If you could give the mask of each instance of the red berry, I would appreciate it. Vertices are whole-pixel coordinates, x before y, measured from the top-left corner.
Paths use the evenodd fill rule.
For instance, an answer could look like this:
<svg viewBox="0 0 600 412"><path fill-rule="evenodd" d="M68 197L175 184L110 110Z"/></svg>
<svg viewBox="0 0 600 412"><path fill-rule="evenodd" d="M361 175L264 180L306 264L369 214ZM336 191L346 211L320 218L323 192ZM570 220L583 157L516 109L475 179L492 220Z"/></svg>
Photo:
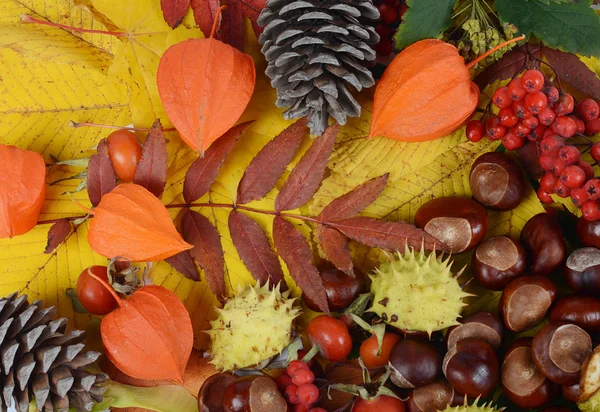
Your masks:
<svg viewBox="0 0 600 412"><path fill-rule="evenodd" d="M284 393L288 403L295 404L296 404L300 403L300 399L299 399L297 391L298 391L298 386L291 384L286 388Z"/></svg>
<svg viewBox="0 0 600 412"><path fill-rule="evenodd" d="M569 188L559 179L555 185L555 190L554 190L556 195L562 198L566 198L570 196L570 191L571 189Z"/></svg>
<svg viewBox="0 0 600 412"><path fill-rule="evenodd" d="M588 199L592 200L596 200L600 198L600 179L595 178L591 178L593 179L588 180L584 186L585 189L587 194Z"/></svg>
<svg viewBox="0 0 600 412"><path fill-rule="evenodd" d="M308 411L310 412L327 412L327 410L323 408L313 408Z"/></svg>
<svg viewBox="0 0 600 412"><path fill-rule="evenodd" d="M559 116L555 121L552 126L553 131L559 135L565 138L569 138L575 135L577 129L577 125L575 121L569 117L563 116Z"/></svg>
<svg viewBox="0 0 600 412"><path fill-rule="evenodd" d="M319 391L317 387L311 383L307 383L309 384L304 384L299 386L297 390L297 395L301 403L306 405L310 405L317 401L319 396Z"/></svg>
<svg viewBox="0 0 600 412"><path fill-rule="evenodd" d="M570 165L565 167L560 176L561 180L565 186L571 189L577 188L583 186L586 178L585 173L579 166L574 165Z"/></svg>
<svg viewBox="0 0 600 412"><path fill-rule="evenodd" d="M527 91L528 93L532 93L540 91L544 85L544 77L542 73L538 70L532 69L534 70L527 70L521 78L521 82L523 86Z"/></svg>
<svg viewBox="0 0 600 412"><path fill-rule="evenodd" d="M587 121L595 119L599 117L600 111L600 107L597 102L592 99L588 98L583 98L577 105L577 112L582 120Z"/></svg>
<svg viewBox="0 0 600 412"><path fill-rule="evenodd" d="M584 219L588 220L589 221L595 221L599 219L600 215L600 209L598 205L595 201L591 200L589 200L583 204L581 208Z"/></svg>
<svg viewBox="0 0 600 412"><path fill-rule="evenodd" d="M577 165L584 170L587 179L593 178L595 173L594 172L593 168L588 162L582 161L581 160L577 162Z"/></svg>
<svg viewBox="0 0 600 412"><path fill-rule="evenodd" d="M585 130L585 122L576 116L574 115L570 115L566 117L568 117L572 119L575 122L576 126L576 134L584 134Z"/></svg>
<svg viewBox="0 0 600 412"><path fill-rule="evenodd" d="M557 135L553 134L542 139L540 144L540 148L542 153L549 154L555 156L557 155L559 150L564 146L564 140Z"/></svg>
<svg viewBox="0 0 600 412"><path fill-rule="evenodd" d="M551 127L549 127L549 129L548 127L544 133L543 138L544 138L551 135L555 135L555 134Z"/></svg>
<svg viewBox="0 0 600 412"><path fill-rule="evenodd" d="M518 136L513 133L509 131L509 132L505 134L502 138L502 143L506 149L510 151L519 149L524 146L525 142L525 138L521 136Z"/></svg>
<svg viewBox="0 0 600 412"><path fill-rule="evenodd" d="M545 191L540 187L537 191L537 195L541 202L545 204L548 204L553 203L553 200L551 196Z"/></svg>
<svg viewBox="0 0 600 412"><path fill-rule="evenodd" d="M529 136L531 139L529 140L535 141L540 140L543 138L545 133L547 129L547 127L542 125L538 125L531 131Z"/></svg>
<svg viewBox="0 0 600 412"><path fill-rule="evenodd" d="M516 135L523 138L527 136L530 132L530 128L523 124L523 121L520 121L515 127L511 128L511 131Z"/></svg>
<svg viewBox="0 0 600 412"><path fill-rule="evenodd" d="M284 373L274 380L280 392L285 392L288 386L289 386L293 383L291 378L290 377L287 373Z"/></svg>
<svg viewBox="0 0 600 412"><path fill-rule="evenodd" d="M552 171L554 168L554 164L557 159L557 157L549 154L543 154L539 157L538 161L542 170L547 171Z"/></svg>
<svg viewBox="0 0 600 412"><path fill-rule="evenodd" d="M352 340L347 327L343 322L328 315L322 315L314 318L310 321L306 330L307 335L312 344L318 346L320 352L327 360L335 362L345 360L352 350Z"/></svg>
<svg viewBox="0 0 600 412"><path fill-rule="evenodd" d="M554 111L548 107L547 106L541 110L538 114L538 119L540 123L546 126L550 126L554 121L556 117L556 115Z"/></svg>
<svg viewBox="0 0 600 412"><path fill-rule="evenodd" d="M509 95L507 87L500 87L493 93L492 100L495 105L500 108L508 108L512 105L512 101Z"/></svg>
<svg viewBox="0 0 600 412"><path fill-rule="evenodd" d="M574 101L573 97L569 94L563 94L560 98L558 104L554 110L557 116L563 116L572 113L574 109Z"/></svg>
<svg viewBox="0 0 600 412"><path fill-rule="evenodd" d="M393 43L391 38L387 37L381 37L381 38L379 42L375 47L376 52L381 56L389 56L393 51Z"/></svg>
<svg viewBox="0 0 600 412"><path fill-rule="evenodd" d="M307 364L299 360L295 360L291 361L287 368L287 374L291 377L295 375L295 373L301 370L309 370L309 368Z"/></svg>
<svg viewBox="0 0 600 412"><path fill-rule="evenodd" d="M515 101L519 101L524 99L527 94L527 90L523 86L520 78L514 78L509 84L507 88L508 89L508 93L511 99Z"/></svg>
<svg viewBox="0 0 600 412"><path fill-rule="evenodd" d="M585 134L589 136L591 136L600 133L600 118L591 120L585 122Z"/></svg>
<svg viewBox="0 0 600 412"><path fill-rule="evenodd" d="M541 179L540 180L540 186L545 192L550 193L550 194L554 192L554 187L556 183L557 179L557 177L552 173L545 173Z"/></svg>
<svg viewBox="0 0 600 412"><path fill-rule="evenodd" d="M525 101L525 106L531 113L535 115L539 113L543 109L547 106L548 101L547 100L547 96L540 91L529 93L525 98L524 103Z"/></svg>
<svg viewBox="0 0 600 412"><path fill-rule="evenodd" d="M600 142L596 142L591 146L590 153L592 157L595 161L599 161L600 159Z"/></svg>
<svg viewBox="0 0 600 412"><path fill-rule="evenodd" d="M544 87L543 92L547 95L548 101L548 102L553 103L554 103L558 102L560 97L559 92L557 88L553 86L546 86L548 87Z"/></svg>
<svg viewBox="0 0 600 412"><path fill-rule="evenodd" d="M584 203L588 200L587 193L584 187L581 187L571 190L571 199L576 206L580 208L581 208Z"/></svg>
<svg viewBox="0 0 600 412"><path fill-rule="evenodd" d="M506 134L506 127L502 126L498 117L496 116L492 116L486 120L486 135L490 137L493 141L501 138Z"/></svg>
<svg viewBox="0 0 600 412"><path fill-rule="evenodd" d="M382 4L384 5L379 6L380 16L381 14L381 19L384 24L389 24L397 22L399 18L398 10L392 6L387 4Z"/></svg>
<svg viewBox="0 0 600 412"><path fill-rule="evenodd" d="M558 155L560 159L568 165L572 165L578 162L580 158L580 153L578 149L574 146L570 145L566 145L560 149Z"/></svg>
<svg viewBox="0 0 600 412"><path fill-rule="evenodd" d="M527 127L531 130L538 126L539 122L539 121L536 117L532 116L533 117L526 118L522 120L523 125Z"/></svg>
<svg viewBox="0 0 600 412"><path fill-rule="evenodd" d="M557 157L554 161L554 166L552 170L557 176L561 174L562 172L567 166L563 161L558 158Z"/></svg>
<svg viewBox="0 0 600 412"><path fill-rule="evenodd" d="M307 369L302 369L295 372L292 377L292 382L296 385L300 387L300 386L305 384L309 384L313 382L315 378L313 372Z"/></svg>
<svg viewBox="0 0 600 412"><path fill-rule="evenodd" d="M530 112L527 109L524 103L524 102L519 101L515 101L512 105L513 112L521 119L523 119L531 116Z"/></svg>
<svg viewBox="0 0 600 412"><path fill-rule="evenodd" d="M483 137L484 133L484 127L483 123L479 120L472 120L467 123L466 128L466 135L468 140L472 142L476 142L480 141Z"/></svg>
<svg viewBox="0 0 600 412"><path fill-rule="evenodd" d="M518 123L519 119L515 114L511 107L510 106L506 108L503 108L499 111L498 116L500 120L500 124L506 127L512 127L514 126Z"/></svg>

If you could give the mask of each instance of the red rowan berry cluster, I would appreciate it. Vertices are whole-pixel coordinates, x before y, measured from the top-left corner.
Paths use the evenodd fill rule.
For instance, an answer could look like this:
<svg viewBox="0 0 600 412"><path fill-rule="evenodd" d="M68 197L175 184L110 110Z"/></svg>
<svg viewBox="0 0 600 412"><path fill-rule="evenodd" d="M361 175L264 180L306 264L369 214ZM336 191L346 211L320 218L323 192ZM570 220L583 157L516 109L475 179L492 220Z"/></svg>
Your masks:
<svg viewBox="0 0 600 412"><path fill-rule="evenodd" d="M541 168L545 173L540 181L540 187L537 193L540 200L544 203L552 203L551 193L564 198L570 197L575 205L581 208L584 218L591 221L600 219L600 179L595 178L592 164L582 160L580 151L576 145L568 143L571 138L584 135L590 136L600 133L599 103L587 97L576 104L573 96L567 93L562 93L554 86L545 84L544 74L537 70L528 70L519 78L515 78L505 87L497 88L492 97L492 103L500 109L497 115L489 116L484 124L481 120L471 120L466 127L467 138L475 143L485 137L490 140L500 140L507 150L521 149L528 140L536 143L539 156L538 160ZM597 163L600 159L600 142L590 144L590 154Z"/></svg>
<svg viewBox="0 0 600 412"><path fill-rule="evenodd" d="M326 412L321 408L310 408L319 398L319 390L314 383L315 377L314 373L310 369L310 365L314 360L310 360L307 364L299 360L293 360L289 365L286 372L276 379L276 383L279 389L285 396L291 407L290 410L294 412Z"/></svg>
<svg viewBox="0 0 600 412"><path fill-rule="evenodd" d="M404 0L375 0L374 3L378 8L381 16L380 21L375 28L376 32L380 35L381 39L375 48L378 55L384 57L389 56L393 51L393 37L401 21L403 15L406 11L408 9Z"/></svg>

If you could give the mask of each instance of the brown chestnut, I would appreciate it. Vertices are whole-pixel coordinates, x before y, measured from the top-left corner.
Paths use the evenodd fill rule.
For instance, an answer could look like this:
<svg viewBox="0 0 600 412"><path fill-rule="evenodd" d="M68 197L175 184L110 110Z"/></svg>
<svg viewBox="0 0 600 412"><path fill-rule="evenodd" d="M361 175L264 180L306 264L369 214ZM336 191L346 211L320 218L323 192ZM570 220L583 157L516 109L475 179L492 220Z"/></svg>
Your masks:
<svg viewBox="0 0 600 412"><path fill-rule="evenodd" d="M558 323L562 322L575 324L591 334L600 333L600 299L589 296L568 295L558 299L550 311L549 318L550 322L554 323Z"/></svg>
<svg viewBox="0 0 600 412"><path fill-rule="evenodd" d="M498 360L493 348L487 343L481 340L473 338L467 338L458 342L454 348L448 351L443 360L442 369L444 374L454 389L470 398L485 397L489 396L494 390L498 382L499 376L499 369Z"/></svg>
<svg viewBox="0 0 600 412"><path fill-rule="evenodd" d="M576 403L578 403L580 398L580 388L579 384L575 384L575 385L566 386L562 386L562 393L565 398L570 401Z"/></svg>
<svg viewBox="0 0 600 412"><path fill-rule="evenodd" d="M501 382L504 394L514 403L521 408L538 408L551 402L559 394L560 386L548 380L544 374L538 369L533 360L531 346L532 342L532 338L522 338L516 340L507 351L502 365L501 376Z"/></svg>
<svg viewBox="0 0 600 412"><path fill-rule="evenodd" d="M540 275L547 275L561 265L565 258L566 250L566 244L560 227L558 223L557 219L547 213L541 213L531 218L523 227L520 237L520 241L529 256L529 268L531 274Z"/></svg>
<svg viewBox="0 0 600 412"><path fill-rule="evenodd" d="M472 192L475 199L484 205L500 211L505 211L514 209L520 204L525 194L526 187L522 172L519 167L510 157L503 153L497 152L489 152L478 157L473 164L471 169L469 181Z"/></svg>
<svg viewBox="0 0 600 412"><path fill-rule="evenodd" d="M501 343L503 335L503 325L496 316L489 312L477 312L462 319L461 324L449 328L445 337L446 344L448 349L453 349L458 341L468 338L476 338L484 341L491 345L494 349L498 349Z"/></svg>
<svg viewBox="0 0 600 412"><path fill-rule="evenodd" d="M234 375L229 373L220 373L211 376L204 381L198 394L198 404L199 412L223 412L223 401L225 392L231 383L235 382L238 378Z"/></svg>
<svg viewBox="0 0 600 412"><path fill-rule="evenodd" d="M230 384L225 391L223 401L223 408L224 412L261 412L265 411L282 412L287 412L287 402L283 397L274 381L269 377L252 375L238 379Z"/></svg>
<svg viewBox="0 0 600 412"><path fill-rule="evenodd" d="M566 261L564 267L564 274L568 287L575 292L586 294L596 294L600 293L600 249L592 247L586 247L574 250Z"/></svg>
<svg viewBox="0 0 600 412"><path fill-rule="evenodd" d="M415 389L411 393L407 402L409 412L436 412L441 410L445 410L448 405L455 406L463 404L464 398L461 394L457 393L447 380L441 379L432 383Z"/></svg>
<svg viewBox="0 0 600 412"><path fill-rule="evenodd" d="M403 339L396 343L392 349L389 359L389 364L391 371L391 379L394 384L401 388L411 389L429 384L433 382L441 376L442 356L436 347L428 341L423 340Z"/></svg>
<svg viewBox="0 0 600 412"><path fill-rule="evenodd" d="M524 276L511 281L505 288L501 296L499 303L499 314L502 318L506 327L513 332L519 332L527 330L533 327L542 321L556 297L557 289L554 283L545 277L537 276Z"/></svg>
<svg viewBox="0 0 600 412"><path fill-rule="evenodd" d="M580 241L583 246L598 248L600 249L600 221L589 221L582 217L580 217L578 221L577 228L577 234Z"/></svg>
<svg viewBox="0 0 600 412"><path fill-rule="evenodd" d="M592 342L588 333L576 325L570 324L548 324L541 329L536 335L533 340L532 346L533 358L536 364L546 377L552 381L561 385L573 385L578 383L580 378L582 365L587 356L592 352Z"/></svg>
<svg viewBox="0 0 600 412"><path fill-rule="evenodd" d="M526 254L524 249L518 241L506 236L497 236L483 241L476 249L472 257L472 270L475 278L479 284L488 289L493 290L501 290L512 280L521 275L525 272L526 264Z"/></svg>
<svg viewBox="0 0 600 412"><path fill-rule="evenodd" d="M340 311L346 309L360 294L365 292L366 286L366 278L359 270L355 269L355 278L341 271L327 261L318 268L322 278L327 297L330 311ZM319 307L312 301L308 297L304 296L304 300L307 307L314 311L320 312Z"/></svg>
<svg viewBox="0 0 600 412"><path fill-rule="evenodd" d="M482 241L487 231L488 217L485 208L478 203L471 199L456 197L436 198L419 207L415 217L416 225L446 244L453 253L460 253L471 249Z"/></svg>

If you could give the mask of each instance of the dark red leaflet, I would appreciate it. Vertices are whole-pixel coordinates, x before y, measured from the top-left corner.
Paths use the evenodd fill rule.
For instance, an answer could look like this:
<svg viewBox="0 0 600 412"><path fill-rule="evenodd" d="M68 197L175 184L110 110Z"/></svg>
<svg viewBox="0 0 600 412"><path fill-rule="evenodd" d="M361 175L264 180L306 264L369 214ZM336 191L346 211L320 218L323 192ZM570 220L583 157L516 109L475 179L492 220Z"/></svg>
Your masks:
<svg viewBox="0 0 600 412"><path fill-rule="evenodd" d="M242 260L256 280L263 286L268 281L273 287L281 282L282 289L286 290L286 285L283 279L283 272L278 259L270 244L269 240L259 223L245 214L235 211L230 212L228 224L232 240Z"/></svg>
<svg viewBox="0 0 600 412"><path fill-rule="evenodd" d="M134 183L144 187L156 196L160 197L164 190L167 176L168 162L168 156L165 138L160 120L156 120L153 125L146 140L143 145L142 157L136 169Z"/></svg>
<svg viewBox="0 0 600 412"><path fill-rule="evenodd" d="M189 243L194 245L194 248L190 250L192 256L204 271L207 280L212 291L222 304L226 296L224 263L224 255L220 240L219 234L217 230L206 217L194 211L187 209L183 213L181 221L182 233L183 238Z"/></svg>
<svg viewBox="0 0 600 412"><path fill-rule="evenodd" d="M207 193L218 174L228 154L232 149L242 132L248 127L251 122L247 122L234 127L212 144L205 152L204 157L200 157L194 161L188 170L184 182L183 195L186 203L192 203Z"/></svg>
<svg viewBox="0 0 600 412"><path fill-rule="evenodd" d="M488 85L497 80L505 80L511 78L520 72L524 67L527 60L527 51L537 58L540 58L540 49L539 45L530 44L521 46L515 47L504 55L501 59L487 67L473 79L474 81L479 87L482 90Z"/></svg>
<svg viewBox="0 0 600 412"><path fill-rule="evenodd" d="M226 43L227 43L243 52L244 38L244 16L242 6L240 0L222 0L222 5L226 5L228 7L222 13L223 18L220 30L221 40Z"/></svg>
<svg viewBox="0 0 600 412"><path fill-rule="evenodd" d="M182 21L190 6L190 0L161 0L160 2L164 18L168 25L172 28L176 28Z"/></svg>
<svg viewBox="0 0 600 412"><path fill-rule="evenodd" d="M373 218L363 217L354 217L346 219L328 223L329 225L338 230L350 238L368 246L391 250L404 251L406 245L413 247L420 250L422 243L426 250L434 250L447 251L446 245L421 229L405 222L399 222L381 221Z"/></svg>
<svg viewBox="0 0 600 412"><path fill-rule="evenodd" d="M344 235L335 229L326 227L319 228L318 236L319 242L327 259L332 263L340 270L354 277L352 257L348 245L348 238Z"/></svg>
<svg viewBox="0 0 600 412"><path fill-rule="evenodd" d="M200 275L197 267L191 255L189 250L186 250L170 257L165 259L166 262L180 273L184 275L188 279L195 281L200 281Z"/></svg>
<svg viewBox="0 0 600 412"><path fill-rule="evenodd" d="M382 193L386 186L390 173L374 178L364 183L338 198L329 203L321 212L317 218L322 221L346 219L355 216L367 206L377 199L378 196Z"/></svg>
<svg viewBox="0 0 600 412"><path fill-rule="evenodd" d="M58 246L63 243L72 231L73 227L71 223L68 219L61 219L52 225L48 233L47 237L48 241L44 253L49 254L55 251Z"/></svg>
<svg viewBox="0 0 600 412"><path fill-rule="evenodd" d="M322 181L327 164L332 151L340 128L339 124L335 123L326 129L323 135L315 139L312 144L295 167L276 198L275 207L275 211L292 210L297 208L308 202L316 192Z"/></svg>
<svg viewBox="0 0 600 412"><path fill-rule="evenodd" d="M220 7L219 0L191 0L191 5L193 12L195 21L198 25L206 38L210 36L213 24L217 11Z"/></svg>
<svg viewBox="0 0 600 412"><path fill-rule="evenodd" d="M98 146L98 153L92 156L88 164L87 187L88 195L91 203L94 207L99 204L103 195L110 192L116 185L116 177L114 171L108 152L106 141L102 140Z"/></svg>
<svg viewBox="0 0 600 412"><path fill-rule="evenodd" d="M275 246L279 254L286 264L292 277L305 295L310 299L324 312L329 313L327 298L323 282L319 272L312 262L313 257L312 252L308 243L304 236L296 229L294 225L277 215L274 220L273 234Z"/></svg>
<svg viewBox="0 0 600 412"><path fill-rule="evenodd" d="M301 142L306 130L307 118L302 118L287 128L262 148L246 169L238 187L237 204L245 204L262 198L272 189L283 172L292 159Z"/></svg>
<svg viewBox="0 0 600 412"><path fill-rule="evenodd" d="M576 89L588 95L597 100L600 100L600 78L581 61L576 55L545 47L541 50L544 56L556 71L561 80L569 84Z"/></svg>

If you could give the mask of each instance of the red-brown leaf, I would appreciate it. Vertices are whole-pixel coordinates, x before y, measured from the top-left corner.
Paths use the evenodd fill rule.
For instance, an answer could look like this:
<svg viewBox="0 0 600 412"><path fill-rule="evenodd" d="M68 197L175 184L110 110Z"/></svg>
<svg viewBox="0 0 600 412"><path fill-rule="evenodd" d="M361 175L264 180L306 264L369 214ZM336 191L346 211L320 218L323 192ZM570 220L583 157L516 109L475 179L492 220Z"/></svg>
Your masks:
<svg viewBox="0 0 600 412"><path fill-rule="evenodd" d="M348 238L344 235L335 229L326 227L324 227L319 230L318 235L319 242L327 259L333 263L338 269L354 277L352 257L348 245Z"/></svg>
<svg viewBox="0 0 600 412"><path fill-rule="evenodd" d="M156 120L146 140L143 145L142 157L137 167L134 180L134 183L144 187L156 196L160 197L164 190L166 181L168 164L168 155L162 126L160 120Z"/></svg>
<svg viewBox="0 0 600 412"><path fill-rule="evenodd" d="M322 181L327 163L333 149L340 126L339 124L335 123L326 129L322 136L315 139L312 144L295 167L284 185L278 195L275 202L275 210L278 211L295 209L303 205L309 201L315 193Z"/></svg>
<svg viewBox="0 0 600 412"><path fill-rule="evenodd" d="M47 237L48 239L46 248L44 252L45 254L49 254L53 252L69 235L72 231L73 227L71 223L68 219L61 219L52 225L48 233Z"/></svg>
<svg viewBox="0 0 600 412"><path fill-rule="evenodd" d="M538 179L542 177L544 173L539 163L539 150L536 142L532 142L528 141L523 147L518 150L519 156L524 168L529 176L534 179Z"/></svg>
<svg viewBox="0 0 600 412"><path fill-rule="evenodd" d="M236 126L231 129L224 135L212 144L205 153L204 157L200 157L194 161L188 170L184 182L183 195L186 203L191 203L198 199L208 192L228 154L232 149L242 132L249 126L250 121Z"/></svg>
<svg viewBox="0 0 600 412"><path fill-rule="evenodd" d="M116 179L114 171L108 152L105 140L102 140L98 146L98 153L92 156L88 164L87 186L88 195L91 203L95 208L100 202L102 196L110 192L116 185Z"/></svg>
<svg viewBox="0 0 600 412"><path fill-rule="evenodd" d="M318 217L320 221L337 220L353 217L374 201L375 201L385 188L390 174L386 174L372 179L364 183L338 198L329 203L321 212Z"/></svg>
<svg viewBox="0 0 600 412"><path fill-rule="evenodd" d="M503 56L502 59L490 65L475 77L474 81L482 91L488 84L490 84L497 80L505 80L514 76L523 69L527 58L527 50L536 57L540 58L540 49L539 45L534 45L530 44L526 46L519 46L514 48Z"/></svg>
<svg viewBox="0 0 600 412"><path fill-rule="evenodd" d="M266 0L243 0L242 3L242 8L244 13L250 20L253 26L254 31L257 36L261 34L263 30L256 22L259 16L261 11L265 8L266 4Z"/></svg>
<svg viewBox="0 0 600 412"><path fill-rule="evenodd" d="M199 27L203 33L205 37L209 37L210 35L214 20L217 12L220 6L219 0L191 0L191 5L196 23Z"/></svg>
<svg viewBox="0 0 600 412"><path fill-rule="evenodd" d="M576 55L545 47L544 46L543 51L544 56L556 71L562 81L566 82L576 89L588 95L597 100L600 100L600 80L593 71L590 70Z"/></svg>
<svg viewBox="0 0 600 412"><path fill-rule="evenodd" d="M307 241L301 233L289 222L277 215L274 220L273 234L275 246L279 254L286 264L292 277L305 295L310 299L324 312L329 313L327 298L323 282L319 272L312 262L313 254Z"/></svg>
<svg viewBox="0 0 600 412"><path fill-rule="evenodd" d="M182 21L190 6L190 0L161 0L161 7L163 14L164 18L168 25L172 28L176 28Z"/></svg>
<svg viewBox="0 0 600 412"><path fill-rule="evenodd" d="M219 300L223 303L226 295L225 283L224 256L219 234L216 229L206 217L194 211L188 210L184 211L181 222L183 238L187 241L195 246L190 252L192 256L204 271L207 280L212 291Z"/></svg>
<svg viewBox="0 0 600 412"><path fill-rule="evenodd" d="M293 157L301 142L306 130L307 118L302 118L290 126L263 147L246 169L238 187L237 204L245 204L263 198L275 185L277 181Z"/></svg>
<svg viewBox="0 0 600 412"><path fill-rule="evenodd" d="M243 51L244 39L244 16L241 1L239 0L223 0L221 5L226 5L227 7L222 14L223 18L220 32L222 41L242 51Z"/></svg>
<svg viewBox="0 0 600 412"><path fill-rule="evenodd" d="M243 214L236 211L232 211L229 216L229 228L232 240L242 260L253 276L261 285L269 281L271 285L277 285L279 282L285 290L285 282L283 282L283 273L278 259L272 248L268 239L261 226L253 219Z"/></svg>
<svg viewBox="0 0 600 412"><path fill-rule="evenodd" d="M198 269L190 253L190 251L186 250L170 257L165 259L166 262L180 273L184 275L188 279L195 281L199 281L200 277Z"/></svg>
<svg viewBox="0 0 600 412"><path fill-rule="evenodd" d="M419 249L423 243L426 250L439 250L446 251L447 247L443 243L424 231L406 222L397 222L383 221L372 218L364 217L355 217L333 222L329 224L350 238L368 246L397 251L404 251L406 245Z"/></svg>

